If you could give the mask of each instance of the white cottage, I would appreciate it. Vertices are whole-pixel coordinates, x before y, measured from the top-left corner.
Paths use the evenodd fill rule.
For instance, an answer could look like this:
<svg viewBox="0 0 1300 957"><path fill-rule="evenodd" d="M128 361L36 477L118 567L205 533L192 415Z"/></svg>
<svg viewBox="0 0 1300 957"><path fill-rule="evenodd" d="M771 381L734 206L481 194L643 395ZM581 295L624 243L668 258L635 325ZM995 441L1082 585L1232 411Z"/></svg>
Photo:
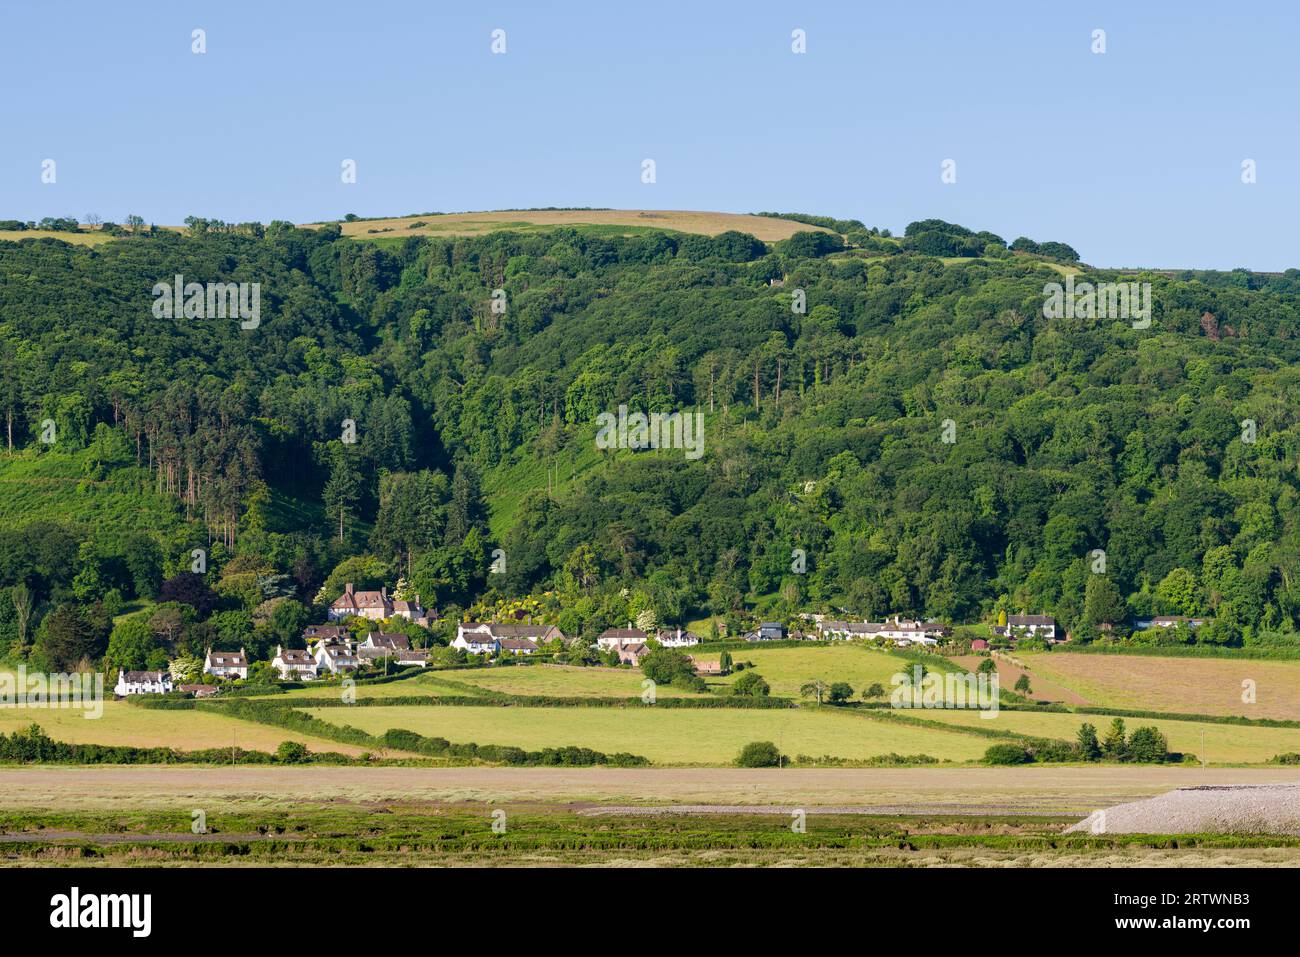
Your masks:
<svg viewBox="0 0 1300 957"><path fill-rule="evenodd" d="M229 678L247 678L248 670L248 661L245 651L242 646L238 652L220 651L215 651L208 649L204 665L204 672L218 677Z"/></svg>
<svg viewBox="0 0 1300 957"><path fill-rule="evenodd" d="M120 697L138 694L161 694L170 693L173 689L173 679L167 671L124 671L119 672L118 681L114 689L115 694Z"/></svg>

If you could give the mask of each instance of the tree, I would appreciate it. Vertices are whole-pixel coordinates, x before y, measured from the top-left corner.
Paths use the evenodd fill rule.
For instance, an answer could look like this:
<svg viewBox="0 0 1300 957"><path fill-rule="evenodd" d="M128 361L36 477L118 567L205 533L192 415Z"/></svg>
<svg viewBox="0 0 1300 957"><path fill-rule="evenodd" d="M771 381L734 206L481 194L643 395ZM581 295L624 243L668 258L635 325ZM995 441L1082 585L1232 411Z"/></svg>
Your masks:
<svg viewBox="0 0 1300 957"><path fill-rule="evenodd" d="M1160 611L1169 614L1194 615L1199 613L1201 603L1198 596L1200 585L1194 572L1182 567L1173 569L1156 585L1156 595L1161 606Z"/></svg>
<svg viewBox="0 0 1300 957"><path fill-rule="evenodd" d="M120 670L151 670L163 668L166 664L166 652L157 639L147 621L139 617L130 617L115 625L110 636L104 662L106 669L116 668Z"/></svg>
<svg viewBox="0 0 1300 957"><path fill-rule="evenodd" d="M163 603L174 602L191 606L200 617L206 617L218 604L219 598L206 583L204 576L187 571L180 573L164 582L159 590L158 598Z"/></svg>
<svg viewBox="0 0 1300 957"><path fill-rule="evenodd" d="M863 699L874 699L884 697L887 691L881 683L872 683L862 694Z"/></svg>
<svg viewBox="0 0 1300 957"><path fill-rule="evenodd" d="M474 529L487 532L487 510L482 498L477 470L466 461L456 469L452 483L450 501L447 508L447 518L445 532L445 542L449 544L461 541Z"/></svg>
<svg viewBox="0 0 1300 957"><path fill-rule="evenodd" d="M135 596L143 598L155 598L162 583L163 565L163 557L162 552L154 538L141 532L128 538L124 550L124 560L132 580Z"/></svg>
<svg viewBox="0 0 1300 957"><path fill-rule="evenodd" d="M1023 696L1028 696L1031 692L1031 685L1029 675L1022 673L1017 680L1014 686L1014 690L1019 694Z"/></svg>
<svg viewBox="0 0 1300 957"><path fill-rule="evenodd" d="M403 560L408 577L413 567L415 552L431 549L441 541L445 520L445 506L448 495L446 479L442 474L423 471L414 473L398 473L385 476L380 480L379 509L370 541L374 551L397 560Z"/></svg>
<svg viewBox="0 0 1300 957"><path fill-rule="evenodd" d="M85 660L95 661L101 657L106 647L106 633L79 606L61 605L42 620L33 649L33 659L46 670L58 672L72 672Z"/></svg>
<svg viewBox="0 0 1300 957"><path fill-rule="evenodd" d="M758 741L749 743L744 746L734 762L738 767L747 768L778 767L783 764L783 757L775 744L769 741Z"/></svg>
<svg viewBox="0 0 1300 957"><path fill-rule="evenodd" d="M1102 743L1103 754L1109 759L1123 761L1128 759L1128 747L1125 724L1121 718L1115 718L1112 722L1108 731Z"/></svg>
<svg viewBox="0 0 1300 957"><path fill-rule="evenodd" d="M767 697L771 691L767 682L756 671L747 671L731 684L730 694L734 696L747 697Z"/></svg>
<svg viewBox="0 0 1300 957"><path fill-rule="evenodd" d="M268 639L267 644L277 644L293 648L300 643L303 631L310 620L310 614L307 608L296 600L287 599L277 602L265 626Z"/></svg>
<svg viewBox="0 0 1300 957"><path fill-rule="evenodd" d="M1095 727L1089 723L1084 723L1077 732L1076 739L1080 756L1087 761L1098 761L1101 756L1101 749L1099 744Z"/></svg>
<svg viewBox="0 0 1300 957"><path fill-rule="evenodd" d="M840 704L849 701L854 694L854 690L849 683L840 681L832 684L829 691L829 701L834 704Z"/></svg>
<svg viewBox="0 0 1300 957"><path fill-rule="evenodd" d="M1084 620L1086 624L1096 627L1102 624L1122 624L1127 618L1127 607L1115 582L1107 575L1093 574L1088 577L1085 591L1084 610Z"/></svg>
<svg viewBox="0 0 1300 957"><path fill-rule="evenodd" d="M719 669L722 674L729 674L733 666L733 660L729 651L724 650L720 653L719 660Z"/></svg>
<svg viewBox="0 0 1300 957"><path fill-rule="evenodd" d="M1131 760L1146 763L1164 762L1167 758L1168 747L1166 737L1156 728L1152 726L1143 726L1138 728L1133 732L1128 745L1128 752Z"/></svg>
<svg viewBox="0 0 1300 957"><path fill-rule="evenodd" d="M19 647L25 648L27 639L27 633L33 610L34 602L32 593L26 584L21 582L11 587L9 594L15 613Z"/></svg>
<svg viewBox="0 0 1300 957"><path fill-rule="evenodd" d="M341 543L344 539L346 517L355 511L360 501L363 485L356 454L350 451L351 446L331 442L330 477L324 488L323 498L326 509L338 516L338 539Z"/></svg>
<svg viewBox="0 0 1300 957"><path fill-rule="evenodd" d="M650 651L639 660L643 674L657 684L668 685L683 677L694 678L694 665L686 654L678 649L670 648L657 648Z"/></svg>
<svg viewBox="0 0 1300 957"><path fill-rule="evenodd" d="M815 696L817 704L821 704L826 688L826 683L821 679L815 679L804 684L800 687L800 693L802 697L811 697Z"/></svg>

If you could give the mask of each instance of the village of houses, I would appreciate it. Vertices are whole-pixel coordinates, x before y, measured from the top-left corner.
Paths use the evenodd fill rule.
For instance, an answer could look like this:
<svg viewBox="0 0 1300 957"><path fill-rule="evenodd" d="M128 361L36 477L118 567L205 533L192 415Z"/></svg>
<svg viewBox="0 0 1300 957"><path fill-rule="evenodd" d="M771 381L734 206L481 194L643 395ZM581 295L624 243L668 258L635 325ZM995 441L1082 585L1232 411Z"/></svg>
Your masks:
<svg viewBox="0 0 1300 957"><path fill-rule="evenodd" d="M302 634L303 648L277 647L269 665L282 681L310 681L320 677L344 675L369 667L423 668L429 664L429 650L412 646L408 634L371 629L362 640L348 625L356 619L379 625L396 617L427 627L437 619L418 602L393 599L386 590L355 590L350 582L342 595L328 606L328 623L307 625ZM795 640L824 641L864 639L891 643L899 647L933 647L951 638L952 628L939 622L910 620L895 616L883 622L836 620L817 614L803 614L794 630L779 622L764 622L741 638L751 642ZM569 638L553 625L510 622L459 622L451 647L486 660L531 655L557 640L568 642ZM203 663L203 674L212 676L215 683L175 684L169 671L122 671L113 692L119 697L180 692L203 698L218 693L222 682L248 678L250 661L243 647L237 651L208 650ZM629 625L605 630L594 641L600 652L615 653L620 664L637 667L652 647L691 648L702 643L698 634L680 628L646 631ZM1013 640L1031 636L1052 643L1069 639L1058 636L1056 620L1049 615L1008 615L1005 625L992 626L992 634ZM1183 623L1197 628L1203 621L1167 615L1141 624L1165 629ZM718 674L717 662L693 662L699 675ZM978 638L970 642L971 651L989 650L989 641Z"/></svg>

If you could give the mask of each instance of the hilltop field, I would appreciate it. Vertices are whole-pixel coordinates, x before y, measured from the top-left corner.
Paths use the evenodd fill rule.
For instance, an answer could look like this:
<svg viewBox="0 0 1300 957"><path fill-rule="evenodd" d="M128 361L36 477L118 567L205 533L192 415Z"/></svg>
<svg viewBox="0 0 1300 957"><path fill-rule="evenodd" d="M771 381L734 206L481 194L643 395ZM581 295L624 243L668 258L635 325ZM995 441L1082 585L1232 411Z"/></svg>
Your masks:
<svg viewBox="0 0 1300 957"><path fill-rule="evenodd" d="M341 222L342 234L353 239L402 238L409 236L452 237L478 236L497 231L539 232L561 226L579 228L590 233L627 236L657 230L712 236L731 230L746 233L766 242L782 241L801 231L830 232L824 227L779 218L735 213L675 210L545 209L537 210L504 210L432 214L379 218L360 218ZM0 230L0 240L51 239L89 247L131 237L127 234L115 235L86 226L77 232L48 230ZM184 226L157 226L162 230L180 232Z"/></svg>

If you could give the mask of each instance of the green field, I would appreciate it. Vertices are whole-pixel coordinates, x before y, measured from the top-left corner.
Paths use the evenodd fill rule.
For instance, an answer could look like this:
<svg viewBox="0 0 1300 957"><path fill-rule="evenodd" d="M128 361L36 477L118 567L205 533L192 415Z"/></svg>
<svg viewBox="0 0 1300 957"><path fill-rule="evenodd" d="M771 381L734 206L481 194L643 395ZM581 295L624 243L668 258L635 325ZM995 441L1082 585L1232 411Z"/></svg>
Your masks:
<svg viewBox="0 0 1300 957"><path fill-rule="evenodd" d="M459 696L465 693L435 683L433 676L427 673L422 673L412 678L378 684L358 684L352 689L356 700L412 696ZM308 682L302 689L292 689L280 694L262 696L274 701L287 703L297 699L341 699L344 690L341 682L323 681ZM442 676L453 677L456 672L439 672Z"/></svg>
<svg viewBox="0 0 1300 957"><path fill-rule="evenodd" d="M639 669L596 667L582 667L548 664L540 664L531 666L461 670L445 673L446 678L492 691L515 695L535 695L555 697L585 696L598 697L639 698L644 692L642 684L646 679ZM669 686L658 686L655 690L657 697L698 697L698 694Z"/></svg>
<svg viewBox="0 0 1300 957"><path fill-rule="evenodd" d="M1167 737L1169 750L1202 756L1202 732L1206 756L1210 764L1263 763L1282 752L1300 752L1300 729L1258 727L1200 722L1163 720L1130 717L1123 719L1129 735L1138 727L1147 725L1156 727ZM1086 722L1097 728L1098 736L1103 738L1113 719L1109 716L1081 714L1036 713L1002 710L993 718L982 718L978 712L967 710L919 710L914 713L917 717L959 725L1073 741L1080 726Z"/></svg>
<svg viewBox="0 0 1300 957"><path fill-rule="evenodd" d="M798 698L802 684L820 678L827 682L846 681L853 687L856 697L873 683L880 683L888 693L891 688L891 676L910 667L910 662L887 652L842 642L811 644L796 648L764 648L759 644L730 652L733 662L753 662L755 671L767 681L774 696ZM722 688L729 686L742 672L733 672L730 676L708 679L711 686ZM697 649L687 649L700 661L718 661L719 653Z"/></svg>
<svg viewBox="0 0 1300 957"><path fill-rule="evenodd" d="M10 707L0 708L0 733L10 733L38 723L51 738L69 743L171 748L186 751L237 746L242 749L272 752L285 740L299 741L314 751L332 751L354 755L361 753L362 749L266 725L228 717L208 711L147 709L119 701L105 700L100 718L87 718L84 711L64 708Z"/></svg>
<svg viewBox="0 0 1300 957"><path fill-rule="evenodd" d="M610 753L627 752L643 755L656 764L691 765L729 765L746 742L770 739L786 755L832 756L858 761L885 754L927 754L942 760L965 761L981 758L990 741L974 736L910 727L825 708L792 710L478 707L375 707L307 709L309 713L325 721L353 726L376 735L396 727L460 742L519 746L529 750L562 746L582 746Z"/></svg>

